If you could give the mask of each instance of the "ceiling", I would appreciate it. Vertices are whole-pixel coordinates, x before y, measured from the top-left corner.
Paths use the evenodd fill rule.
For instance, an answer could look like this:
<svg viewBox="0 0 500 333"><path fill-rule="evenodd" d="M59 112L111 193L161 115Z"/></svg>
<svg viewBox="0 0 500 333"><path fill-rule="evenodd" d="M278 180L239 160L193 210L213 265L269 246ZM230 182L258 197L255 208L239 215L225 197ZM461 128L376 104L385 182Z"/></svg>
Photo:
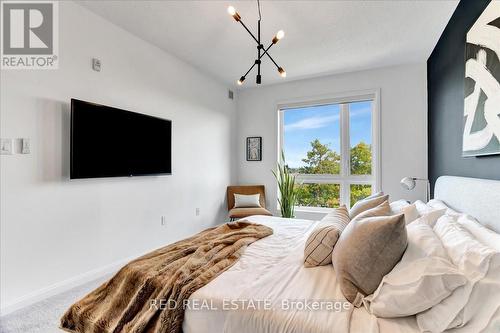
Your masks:
<svg viewBox="0 0 500 333"><path fill-rule="evenodd" d="M261 1L262 23L262 37L267 45L278 30L283 29L286 35L270 52L273 57L287 72L287 79L282 79L268 58L263 58L262 73L263 84L275 83L297 79L407 63L425 62L433 49L457 5L459 0L381 1ZM234 86L237 79L247 71L256 58L256 44L240 24L227 14L226 6L233 5L249 28L255 31L258 15L256 1L132 1L80 1L81 5L130 32L189 63L205 73L228 85ZM255 86L255 71L247 77L244 87Z"/></svg>

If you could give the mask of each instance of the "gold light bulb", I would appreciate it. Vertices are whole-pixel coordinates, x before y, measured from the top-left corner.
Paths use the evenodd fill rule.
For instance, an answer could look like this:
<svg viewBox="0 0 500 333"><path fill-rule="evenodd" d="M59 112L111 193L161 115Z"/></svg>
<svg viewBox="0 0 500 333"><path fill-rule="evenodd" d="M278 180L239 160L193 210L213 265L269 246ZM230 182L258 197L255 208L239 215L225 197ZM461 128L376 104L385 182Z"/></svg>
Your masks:
<svg viewBox="0 0 500 333"><path fill-rule="evenodd" d="M272 41L273 44L275 44L284 37L285 34L283 30L279 30L273 38Z"/></svg>
<svg viewBox="0 0 500 333"><path fill-rule="evenodd" d="M279 67L278 70L279 73L281 77L285 78L286 76L286 72L283 68Z"/></svg>

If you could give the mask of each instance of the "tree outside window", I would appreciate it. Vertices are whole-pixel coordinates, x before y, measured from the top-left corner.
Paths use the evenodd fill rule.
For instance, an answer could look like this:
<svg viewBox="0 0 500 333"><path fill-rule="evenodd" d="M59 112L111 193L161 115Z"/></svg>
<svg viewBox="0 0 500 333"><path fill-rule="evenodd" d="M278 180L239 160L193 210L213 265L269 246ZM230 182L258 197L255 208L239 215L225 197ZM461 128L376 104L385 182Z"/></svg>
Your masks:
<svg viewBox="0 0 500 333"><path fill-rule="evenodd" d="M352 206L355 202L371 195L373 182L372 141L372 100L352 103L331 104L309 107L285 109L282 117L283 135L282 142L289 169L296 174L299 181L297 187L298 206L334 208L348 202ZM342 193L344 193L344 202L341 202Z"/></svg>

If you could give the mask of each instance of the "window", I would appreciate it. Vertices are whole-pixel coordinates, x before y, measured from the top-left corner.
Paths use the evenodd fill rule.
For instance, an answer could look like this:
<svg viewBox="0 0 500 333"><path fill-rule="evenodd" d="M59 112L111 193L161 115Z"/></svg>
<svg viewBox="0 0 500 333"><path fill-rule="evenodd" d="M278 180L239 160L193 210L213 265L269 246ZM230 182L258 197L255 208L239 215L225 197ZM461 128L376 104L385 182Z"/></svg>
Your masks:
<svg viewBox="0 0 500 333"><path fill-rule="evenodd" d="M279 106L280 124L280 147L284 152L286 163L289 169L296 174L298 199L298 209L311 210L318 210L334 208L344 204L350 207L357 201L370 195L378 186L378 146L378 137L376 121L378 117L376 113L376 94L370 94L353 98L344 98L340 100L329 100L313 103L298 103Z"/></svg>

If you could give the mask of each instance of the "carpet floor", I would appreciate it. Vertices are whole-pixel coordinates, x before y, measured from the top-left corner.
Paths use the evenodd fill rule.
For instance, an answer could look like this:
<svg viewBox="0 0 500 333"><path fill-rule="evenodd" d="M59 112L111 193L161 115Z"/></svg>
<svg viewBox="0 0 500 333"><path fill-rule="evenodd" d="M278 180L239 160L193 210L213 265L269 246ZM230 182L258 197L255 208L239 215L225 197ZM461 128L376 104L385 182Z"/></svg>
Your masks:
<svg viewBox="0 0 500 333"><path fill-rule="evenodd" d="M59 320L67 309L75 302L110 278L110 276L106 276L99 279L74 288L66 292L51 297L32 305L9 314L0 318L0 333L60 333L65 331L59 329Z"/></svg>

